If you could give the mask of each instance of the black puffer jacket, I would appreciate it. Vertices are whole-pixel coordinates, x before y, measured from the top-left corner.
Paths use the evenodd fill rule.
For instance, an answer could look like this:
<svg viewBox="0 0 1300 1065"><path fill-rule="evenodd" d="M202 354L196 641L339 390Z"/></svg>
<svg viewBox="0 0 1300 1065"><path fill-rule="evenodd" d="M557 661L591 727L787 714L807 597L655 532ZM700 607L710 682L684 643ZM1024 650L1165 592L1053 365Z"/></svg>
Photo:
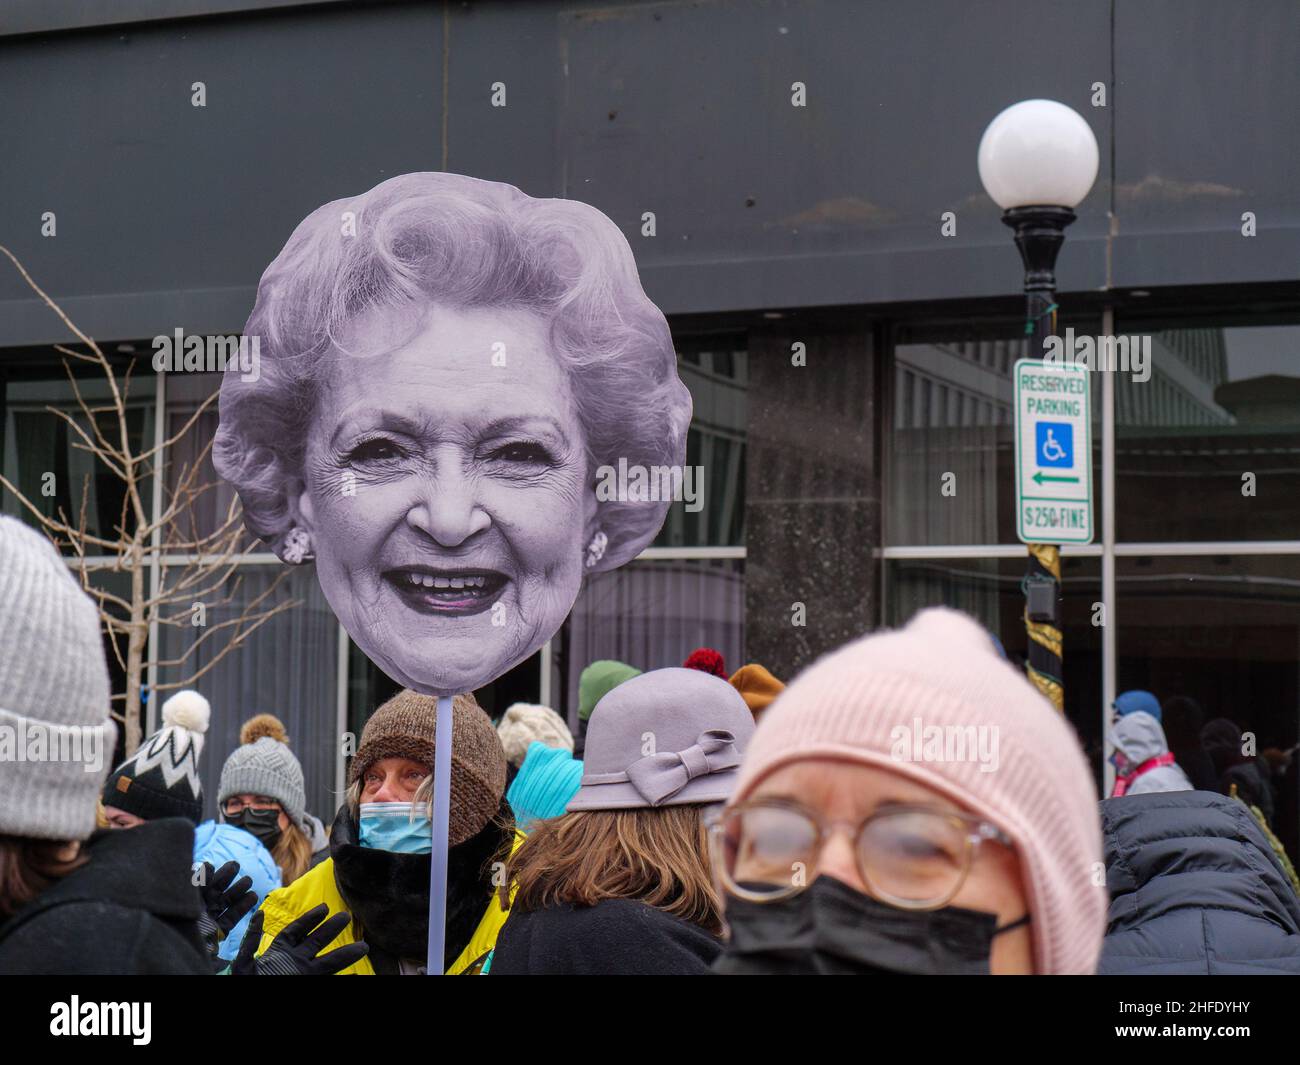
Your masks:
<svg viewBox="0 0 1300 1065"><path fill-rule="evenodd" d="M1248 808L1237 800L1204 791L1146 794L1108 799L1100 803L1110 906L1099 974L1300 974L1300 903Z"/></svg>
<svg viewBox="0 0 1300 1065"><path fill-rule="evenodd" d="M123 975L154 974L212 974L212 967L196 927L202 900L192 881L193 824L177 817L150 821L131 829L98 832L89 839L83 852L89 861L47 888L0 926L0 974Z"/></svg>

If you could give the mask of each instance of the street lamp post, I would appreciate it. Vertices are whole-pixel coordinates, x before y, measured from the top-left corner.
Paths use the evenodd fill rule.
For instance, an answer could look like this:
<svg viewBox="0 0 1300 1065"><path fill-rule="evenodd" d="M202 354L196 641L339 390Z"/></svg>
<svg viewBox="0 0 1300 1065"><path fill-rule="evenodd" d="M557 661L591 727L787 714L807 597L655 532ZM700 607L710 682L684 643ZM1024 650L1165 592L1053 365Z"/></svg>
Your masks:
<svg viewBox="0 0 1300 1065"><path fill-rule="evenodd" d="M1067 228L1076 218L1073 208L1087 196L1098 173L1099 155L1096 139L1086 121L1077 112L1055 101L1036 99L1012 105L995 117L984 132L978 151L979 176L988 194L1004 211L1002 221L1013 229L1025 271L1026 325L1030 357L1042 358L1048 338L1056 334L1057 311L1055 265ZM1060 567L1059 544L1030 544L1024 587L1026 596L1025 621L1029 649L1027 676L1060 712L1064 710L1063 673L1063 636L1060 625Z"/></svg>

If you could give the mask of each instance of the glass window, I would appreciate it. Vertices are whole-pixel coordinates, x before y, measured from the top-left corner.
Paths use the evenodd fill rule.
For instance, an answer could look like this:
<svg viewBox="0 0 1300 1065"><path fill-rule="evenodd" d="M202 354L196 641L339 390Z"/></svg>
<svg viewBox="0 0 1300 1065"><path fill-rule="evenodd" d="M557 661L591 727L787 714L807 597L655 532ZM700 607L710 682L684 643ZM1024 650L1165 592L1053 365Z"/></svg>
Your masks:
<svg viewBox="0 0 1300 1065"><path fill-rule="evenodd" d="M166 506L171 502L182 482L188 486L177 522L165 532L169 542L194 543L213 534L226 523L233 502L238 510L234 488L218 476L212 462L211 447L219 422L218 404L214 401L200 414L188 431L169 448L166 455ZM165 396L166 416L164 435L168 439L180 432L208 398L221 387L221 373L172 373L167 375ZM267 550L256 539L244 532L239 541L240 549ZM193 472L197 462L198 472Z"/></svg>
<svg viewBox="0 0 1300 1065"><path fill-rule="evenodd" d="M227 756L237 747L242 723L259 712L271 712L284 723L292 749L303 767L309 812L329 825L340 800L334 788L340 740L337 724L337 621L321 593L311 567L291 568L279 565L245 565L224 584L220 595L205 600L204 626L195 626L193 604L183 602L170 612L181 624L160 626L160 659L186 661L159 669L160 683L173 683L206 669L193 685L211 701L212 717L201 758L206 816L214 816L220 772ZM281 573L287 576L260 606L295 603L249 633L241 646L221 655L236 627L216 627L239 616L243 609L268 590ZM175 568L167 570L169 584L174 585L181 573ZM161 691L160 701L172 693Z"/></svg>
<svg viewBox="0 0 1300 1065"><path fill-rule="evenodd" d="M698 493L694 501L684 499L672 505L654 546L730 546L744 543L744 522L748 365L747 338L743 332L678 338L679 374L693 396L693 415L687 441L687 465L701 472L702 482L697 478Z"/></svg>
<svg viewBox="0 0 1300 1065"><path fill-rule="evenodd" d="M1182 696L1180 715L1167 729L1176 757L1199 750L1199 726L1216 718L1226 718L1255 736L1258 753L1294 748L1300 729L1300 556L1229 556L1157 557L1117 558L1118 640L1117 692L1136 687L1150 690L1163 702ZM1290 854L1297 854L1300 769L1293 760L1287 772L1271 772L1276 813L1274 827Z"/></svg>
<svg viewBox="0 0 1300 1065"><path fill-rule="evenodd" d="M704 645L721 652L729 673L744 665L744 596L743 563L737 560L641 560L607 573L599 574L586 582L560 636L554 641L553 690L556 710L565 714L572 728L577 728L578 682L582 670L594 660L619 659L643 671L681 665L692 650Z"/></svg>
<svg viewBox="0 0 1300 1065"><path fill-rule="evenodd" d="M9 380L0 393L4 432L0 436L0 464L7 479L46 516L57 517L61 510L71 524L78 524L84 500L87 533L115 541L125 514L127 536L134 527L133 510L123 507L127 494L125 482L94 456L80 434L47 408L53 407L70 415L88 437L95 438L90 420L82 412L72 385L61 370L51 369L49 377ZM152 443L154 395L152 377L147 373L141 377L132 376L126 402L128 433L137 453ZM111 390L103 374L95 368L76 363L77 388L88 407L95 408L111 403ZM0 489L0 512L38 525L29 511L7 489ZM107 410L96 413L99 431L116 447L121 433L115 416ZM124 386L126 363L116 366L120 388ZM145 501L150 498L147 479L143 487ZM101 548L93 553L110 553Z"/></svg>
<svg viewBox="0 0 1300 1065"><path fill-rule="evenodd" d="M1008 544L1017 542L1014 525L1013 366L1027 351L1022 327L945 327L904 329L895 346L891 422L886 438L888 461L886 485L885 543L893 546ZM1099 381L1092 376L1093 466L1099 471L1101 446ZM1094 528L1101 529L1100 490L1094 493ZM1097 326L1075 322L1075 333Z"/></svg>
<svg viewBox="0 0 1300 1065"><path fill-rule="evenodd" d="M1300 535L1300 325L1241 327L1207 327L1132 334L1139 342L1150 345L1150 375L1142 381L1133 374L1116 374L1116 536L1120 542L1293 539Z"/></svg>
<svg viewBox="0 0 1300 1065"><path fill-rule="evenodd" d="M1000 640L1011 663L1022 672L1029 648L1023 620L1024 596L1021 585L1028 564L1023 558L888 560L884 562L886 625L899 627L924 607L940 605L962 610L975 618ZM1102 633L1096 608L1101 599L1100 558L1067 556L1062 559L1063 660L1066 715L1074 726L1100 782L1102 734L1100 708L1102 704Z"/></svg>
<svg viewBox="0 0 1300 1065"><path fill-rule="evenodd" d="M129 620L129 611L110 600L93 597L101 614L101 631L112 693L119 698L113 699L113 711L120 715L123 709L126 686L125 662L128 651L128 639L125 633L110 633L102 620L106 614L123 621ZM107 566L88 567L86 569L86 582L92 588L129 602L131 595L131 576L129 572L115 570ZM125 758L125 728L119 720L115 748L110 759L111 765L116 766ZM72 568L73 577L80 583L82 578L79 568Z"/></svg>

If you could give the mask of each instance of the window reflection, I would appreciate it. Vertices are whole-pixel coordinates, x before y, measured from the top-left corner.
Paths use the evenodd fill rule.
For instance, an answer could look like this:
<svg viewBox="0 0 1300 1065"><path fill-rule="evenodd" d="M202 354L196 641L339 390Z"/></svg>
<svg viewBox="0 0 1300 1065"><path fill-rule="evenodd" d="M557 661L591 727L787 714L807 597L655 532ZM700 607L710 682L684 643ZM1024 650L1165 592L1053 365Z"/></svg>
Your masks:
<svg viewBox="0 0 1300 1065"><path fill-rule="evenodd" d="M1300 325L1170 330L1152 333L1152 371L1145 382L1123 373L1116 377L1116 457L1117 539L1130 542L1292 539L1300 535Z"/></svg>
<svg viewBox="0 0 1300 1065"><path fill-rule="evenodd" d="M891 423L887 439L889 462L885 515L885 542L890 545L1016 544L1014 521L1014 391L1012 375L1015 362L1028 353L1022 329L1008 327L1000 330L938 329L909 331L895 347ZM1093 422L1099 426L1101 407L1094 375L1092 410ZM946 474L955 474L951 495L940 492ZM1094 463L1099 463L1101 432L1094 430ZM1094 520L1100 529L1100 495L1094 499ZM1076 323L1075 332L1096 332L1096 327Z"/></svg>
<svg viewBox="0 0 1300 1065"><path fill-rule="evenodd" d="M1224 717L1255 737L1256 751L1285 750L1295 745L1300 718L1300 556L1156 557L1122 557L1117 560L1118 630L1117 690L1140 688L1154 692L1164 705L1174 698L1191 701L1199 718L1196 727ZM1297 782L1300 772L1293 760L1286 770L1272 773L1276 831L1292 855L1300 845L1297 821L1300 810Z"/></svg>
<svg viewBox="0 0 1300 1065"><path fill-rule="evenodd" d="M744 544L744 521L748 364L747 337L742 332L678 338L679 374L693 396L693 416L687 439L687 464L704 471L699 498L689 509L686 500L673 503L654 546L728 546Z"/></svg>

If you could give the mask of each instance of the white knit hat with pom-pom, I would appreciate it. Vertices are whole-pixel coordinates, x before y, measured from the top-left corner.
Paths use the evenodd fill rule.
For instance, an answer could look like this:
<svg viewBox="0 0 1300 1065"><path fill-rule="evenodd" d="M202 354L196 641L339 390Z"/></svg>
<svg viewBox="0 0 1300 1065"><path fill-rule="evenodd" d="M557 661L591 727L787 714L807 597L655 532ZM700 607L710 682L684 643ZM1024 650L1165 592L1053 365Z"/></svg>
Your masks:
<svg viewBox="0 0 1300 1065"><path fill-rule="evenodd" d="M101 795L105 807L113 807L147 820L179 816L197 824L201 818L202 790L198 764L210 718L210 704L204 696L193 690L181 690L166 700L162 707L162 727L141 744L140 748L110 774Z"/></svg>

